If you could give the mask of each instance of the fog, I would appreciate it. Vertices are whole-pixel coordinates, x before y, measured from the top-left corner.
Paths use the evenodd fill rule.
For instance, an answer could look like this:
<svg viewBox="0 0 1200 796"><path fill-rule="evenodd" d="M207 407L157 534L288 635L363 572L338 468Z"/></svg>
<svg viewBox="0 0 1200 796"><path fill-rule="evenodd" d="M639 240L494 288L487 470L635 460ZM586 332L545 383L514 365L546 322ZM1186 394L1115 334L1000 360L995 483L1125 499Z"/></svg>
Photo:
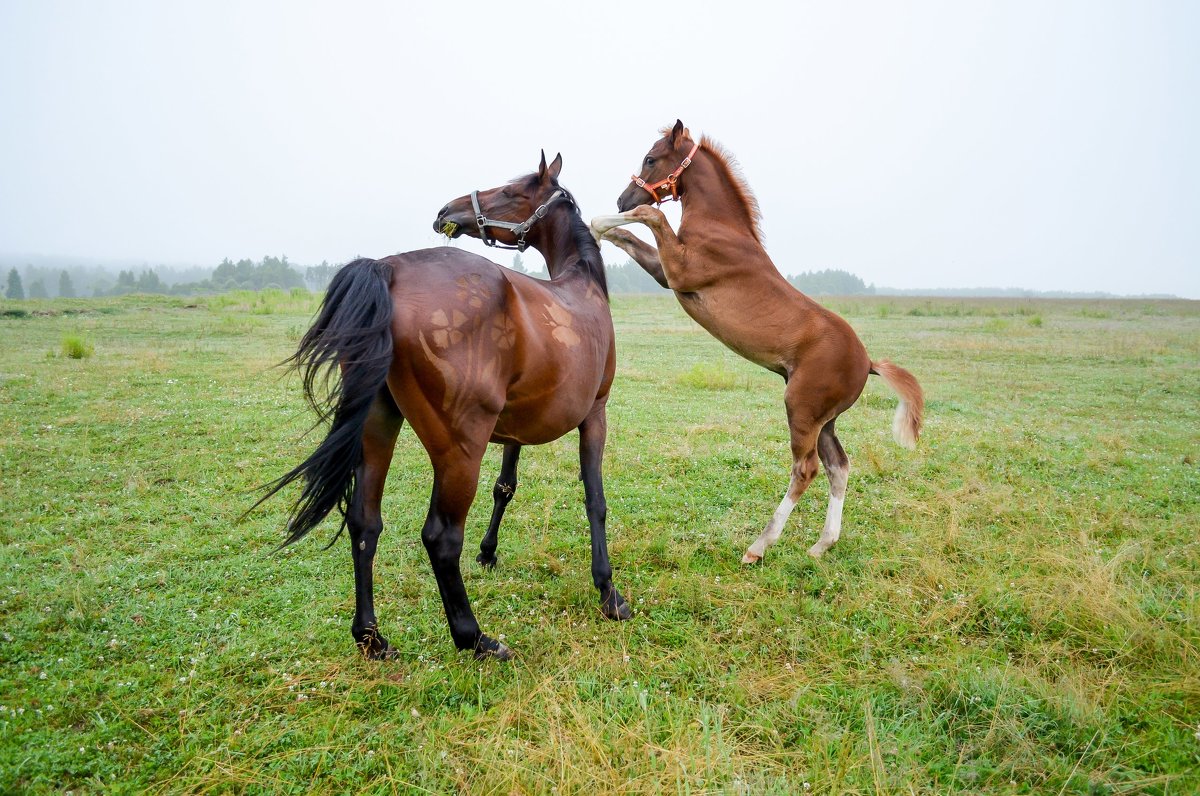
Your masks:
<svg viewBox="0 0 1200 796"><path fill-rule="evenodd" d="M736 153L763 209L767 247L783 273L839 267L875 284L905 288L990 286L1200 296L1200 121L1200 5L1192 3L885 3L487 4L129 3L41 2L0 4L0 253L215 266L221 259L283 255L298 263L334 262L440 244L430 225L438 207L473 188L487 188L536 167L540 149L564 155L563 179L589 216L608 212L660 127L681 118L695 134L708 133ZM606 259L624 262L624 254L606 245Z"/></svg>

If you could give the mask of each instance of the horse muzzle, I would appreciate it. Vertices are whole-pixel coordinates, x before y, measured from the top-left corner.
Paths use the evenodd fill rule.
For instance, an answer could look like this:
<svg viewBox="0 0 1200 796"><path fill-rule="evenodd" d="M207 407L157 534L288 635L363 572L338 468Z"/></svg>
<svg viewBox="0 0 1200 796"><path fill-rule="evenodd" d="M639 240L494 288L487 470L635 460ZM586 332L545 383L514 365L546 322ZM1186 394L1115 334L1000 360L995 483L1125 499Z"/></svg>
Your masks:
<svg viewBox="0 0 1200 796"><path fill-rule="evenodd" d="M444 216L439 214L433 223L433 230L437 233L452 239L463 235L463 225Z"/></svg>

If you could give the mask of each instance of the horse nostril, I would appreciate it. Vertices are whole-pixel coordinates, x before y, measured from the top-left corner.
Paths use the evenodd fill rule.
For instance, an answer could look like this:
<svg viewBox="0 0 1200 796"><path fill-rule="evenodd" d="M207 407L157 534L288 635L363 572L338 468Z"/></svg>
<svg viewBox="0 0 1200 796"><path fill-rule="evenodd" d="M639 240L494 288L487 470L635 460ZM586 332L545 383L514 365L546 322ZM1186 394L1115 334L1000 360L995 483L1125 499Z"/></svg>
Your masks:
<svg viewBox="0 0 1200 796"><path fill-rule="evenodd" d="M449 205L447 204L440 209L437 215L438 218L444 218L447 213L449 209Z"/></svg>

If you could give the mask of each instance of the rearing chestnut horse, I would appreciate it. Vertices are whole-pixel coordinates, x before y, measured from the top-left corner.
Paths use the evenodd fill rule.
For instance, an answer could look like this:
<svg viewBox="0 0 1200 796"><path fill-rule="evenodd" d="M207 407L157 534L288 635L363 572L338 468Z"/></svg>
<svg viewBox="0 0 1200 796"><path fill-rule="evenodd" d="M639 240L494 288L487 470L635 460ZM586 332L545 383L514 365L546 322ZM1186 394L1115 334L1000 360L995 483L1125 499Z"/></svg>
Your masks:
<svg viewBox="0 0 1200 796"><path fill-rule="evenodd" d="M591 222L593 232L621 248L663 286L674 291L683 309L715 337L743 357L783 377L793 460L790 484L771 520L743 557L744 563L756 563L777 540L796 502L818 472L818 459L824 465L830 486L830 499L823 532L808 553L818 558L839 539L850 463L835 433L835 419L857 401L869 374L879 375L901 398L893 424L893 435L900 445L914 447L922 425L923 395L917 380L907 371L885 360L872 361L849 323L799 292L780 274L762 245L757 203L725 152L707 137L695 142L679 120L648 150L640 171L617 200L621 215L596 217ZM662 212L649 204L677 198L683 205L678 235L673 231ZM657 250L618 226L637 222L646 225L654 235Z"/></svg>
<svg viewBox="0 0 1200 796"><path fill-rule="evenodd" d="M570 193L558 184L562 156L547 166L544 153L537 171L503 186L459 197L440 210L433 228L452 236L469 233L490 243L534 247L545 256L551 280L536 280L459 249L441 247L349 263L333 278L314 323L289 361L302 373L306 395L321 417L332 421L327 437L305 461L270 485L264 500L291 482L302 479L304 487L292 511L287 544L299 539L337 507L349 531L355 574L356 609L351 632L360 649L370 658L390 657L395 652L379 632L373 604L373 562L383 523L379 506L400 427L406 419L430 456L435 480L421 536L432 564L454 644L481 657L511 658L509 648L482 633L469 604L459 566L467 515L476 493L482 459L489 441L506 445L502 473L495 490L496 508L479 560L494 564L496 526L515 487L516 455L521 445L548 443L577 428L580 433L580 464L591 536L593 578L605 617L626 620L631 610L612 583L605 531L606 507L600 468L606 436L606 404L615 370L614 334L600 252Z"/></svg>

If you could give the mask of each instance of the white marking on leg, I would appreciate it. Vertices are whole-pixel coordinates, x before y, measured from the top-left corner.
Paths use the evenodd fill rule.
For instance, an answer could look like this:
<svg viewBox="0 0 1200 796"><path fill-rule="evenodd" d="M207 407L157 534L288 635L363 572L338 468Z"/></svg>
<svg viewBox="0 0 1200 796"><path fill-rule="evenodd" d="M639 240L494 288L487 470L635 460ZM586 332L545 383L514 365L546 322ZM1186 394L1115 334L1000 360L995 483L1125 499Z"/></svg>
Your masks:
<svg viewBox="0 0 1200 796"><path fill-rule="evenodd" d="M602 235L606 232L617 227L633 223L638 223L636 219L628 217L628 213L621 213L623 214L600 216L594 217L589 223L590 228L592 229L594 234Z"/></svg>
<svg viewBox="0 0 1200 796"><path fill-rule="evenodd" d="M764 530L756 540L747 550L742 559L743 563L751 564L761 560L765 554L766 549L775 544L781 535L784 526L798 500L792 497L794 484L794 479L789 485L787 492Z"/></svg>
<svg viewBox="0 0 1200 796"><path fill-rule="evenodd" d="M837 542L840 536L844 501L848 480L849 466L830 468L827 465L826 470L830 485L830 497L825 524L818 540L807 552L814 557L819 557Z"/></svg>

